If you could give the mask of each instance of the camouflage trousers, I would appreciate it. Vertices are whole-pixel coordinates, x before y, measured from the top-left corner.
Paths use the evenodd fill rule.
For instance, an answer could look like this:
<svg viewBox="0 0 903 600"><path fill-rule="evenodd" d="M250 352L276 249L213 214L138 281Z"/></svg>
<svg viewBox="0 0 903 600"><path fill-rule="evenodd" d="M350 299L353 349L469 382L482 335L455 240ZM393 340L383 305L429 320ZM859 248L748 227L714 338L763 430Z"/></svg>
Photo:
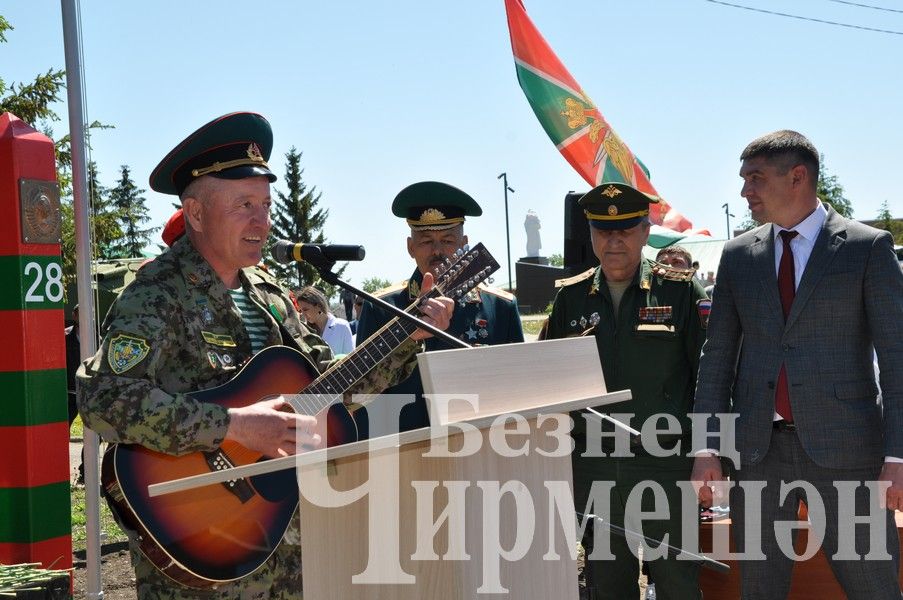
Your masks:
<svg viewBox="0 0 903 600"><path fill-rule="evenodd" d="M138 600L261 600L265 599L280 600L297 600L303 598L301 546L282 543L276 550L266 563L256 571L248 576L231 583L218 586L214 589L195 589L182 586L167 577L154 567L134 545L130 543L132 563L135 569Z"/></svg>

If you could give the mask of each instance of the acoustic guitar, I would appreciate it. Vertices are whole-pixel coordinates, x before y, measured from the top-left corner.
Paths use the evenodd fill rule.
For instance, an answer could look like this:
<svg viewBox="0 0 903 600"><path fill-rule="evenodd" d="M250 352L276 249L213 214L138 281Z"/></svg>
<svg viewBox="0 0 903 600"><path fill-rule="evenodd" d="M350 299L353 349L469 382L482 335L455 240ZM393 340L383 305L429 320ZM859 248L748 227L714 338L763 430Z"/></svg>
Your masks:
<svg viewBox="0 0 903 600"><path fill-rule="evenodd" d="M293 469L207 486L200 489L150 498L148 485L266 460L261 454L227 439L216 451L173 456L132 444L113 444L104 455L101 476L102 490L121 523L137 533L141 551L164 574L187 587L208 588L246 576L264 564L276 548L287 529L298 502L298 487ZM297 413L317 416L319 433L329 448L358 440L358 427L342 401L342 395L416 331L416 326L395 318L346 356L319 375L302 353L285 346L273 346L260 351L226 384L188 395L199 402L215 403L228 408L249 406L261 400L283 395ZM458 300L500 266L482 244L462 253L438 275L436 284L427 297L443 295ZM417 302L405 310L418 315Z"/></svg>

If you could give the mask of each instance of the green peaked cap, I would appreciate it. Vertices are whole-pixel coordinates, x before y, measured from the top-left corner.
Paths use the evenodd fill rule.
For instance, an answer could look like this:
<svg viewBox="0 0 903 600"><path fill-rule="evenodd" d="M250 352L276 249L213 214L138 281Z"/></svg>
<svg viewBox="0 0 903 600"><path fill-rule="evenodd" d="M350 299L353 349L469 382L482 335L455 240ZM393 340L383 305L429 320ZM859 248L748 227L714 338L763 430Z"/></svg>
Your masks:
<svg viewBox="0 0 903 600"><path fill-rule="evenodd" d="M659 198L640 191L627 184L616 182L604 182L585 194L578 200L578 204L583 208L587 218L592 226L598 229L609 230L620 230L632 228L649 215L649 205L659 203Z"/></svg>
<svg viewBox="0 0 903 600"><path fill-rule="evenodd" d="M261 115L249 112L235 112L214 119L188 136L167 154L152 172L150 178L150 188L160 193L180 195L189 184L197 178L206 175L224 179L238 179L257 176L265 176L273 183L277 178L270 170L267 162L272 151L273 137L269 122Z"/></svg>
<svg viewBox="0 0 903 600"><path fill-rule="evenodd" d="M410 227L415 230L439 230L448 229L464 222L466 216L480 216L483 211L472 197L456 187L436 181L425 181L412 184L403 189L395 198L392 205L393 214L406 220Z"/></svg>

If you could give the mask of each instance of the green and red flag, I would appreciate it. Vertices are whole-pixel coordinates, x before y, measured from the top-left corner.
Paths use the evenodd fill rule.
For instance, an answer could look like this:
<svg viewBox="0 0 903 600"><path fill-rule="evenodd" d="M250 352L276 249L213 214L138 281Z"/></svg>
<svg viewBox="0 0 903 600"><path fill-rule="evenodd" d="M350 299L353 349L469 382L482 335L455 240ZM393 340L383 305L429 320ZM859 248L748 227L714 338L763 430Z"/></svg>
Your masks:
<svg viewBox="0 0 903 600"><path fill-rule="evenodd" d="M661 203L651 205L650 218L652 222L676 231L684 231L692 228L692 223L662 199L650 181L647 169L614 131L591 100L561 62L527 15L522 0L505 0L509 28L518 81L539 121L562 155L592 187L604 181L612 181L626 183L644 192L660 198Z"/></svg>

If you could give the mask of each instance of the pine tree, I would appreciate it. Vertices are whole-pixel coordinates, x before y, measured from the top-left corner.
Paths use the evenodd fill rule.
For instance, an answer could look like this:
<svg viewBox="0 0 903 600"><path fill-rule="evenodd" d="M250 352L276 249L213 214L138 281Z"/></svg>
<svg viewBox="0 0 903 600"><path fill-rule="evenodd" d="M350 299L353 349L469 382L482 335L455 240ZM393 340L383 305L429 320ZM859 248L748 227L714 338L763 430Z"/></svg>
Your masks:
<svg viewBox="0 0 903 600"><path fill-rule="evenodd" d="M92 161L88 163L87 178L88 196L91 214L93 214L92 222L94 249L94 256L100 259L111 259L119 257L115 250L118 242L124 236L119 224L119 212L113 205L109 197L109 191L99 184L99 175L96 164Z"/></svg>
<svg viewBox="0 0 903 600"><path fill-rule="evenodd" d="M903 222L894 218L889 208L887 199L882 204L877 217L877 222L873 225L877 228L890 232L894 239L894 244L903 244Z"/></svg>
<svg viewBox="0 0 903 600"><path fill-rule="evenodd" d="M842 185L838 183L838 177L835 175L828 175L824 161L824 155L820 155L821 168L819 174L817 186L817 196L823 202L833 207L837 213L847 218L852 218L853 212L851 201L844 196L844 189Z"/></svg>
<svg viewBox="0 0 903 600"><path fill-rule="evenodd" d="M65 87L65 71L57 69L48 69L45 73L37 75L32 82L7 84L0 74L0 113L10 112L53 139L52 122L60 121L60 116L50 107L61 100L61 94ZM71 152L70 137L68 133L54 140L57 168L57 179L60 186L62 253L63 278L67 288L74 281L76 268L74 214L71 184ZM0 43L7 42L6 32L14 30L13 26L0 14ZM94 121L88 126L89 130L106 128L110 126Z"/></svg>
<svg viewBox="0 0 903 600"><path fill-rule="evenodd" d="M299 166L302 154L294 146L286 154L285 182L288 192L275 191L277 196L273 210L271 240L286 239L295 242L321 244L327 242L323 232L329 209L318 208L321 194L317 192L315 187L308 188L302 179L303 169ZM265 263L272 273L292 289L316 284L326 290L328 297L332 295L332 287L319 280L319 276L315 268L308 264L301 262L296 264L282 265L273 261L268 252L265 252ZM345 266L336 273L341 274Z"/></svg>
<svg viewBox="0 0 903 600"><path fill-rule="evenodd" d="M114 246L113 251L116 256L125 258L132 257L140 257L143 248L149 244L151 236L160 228L156 227L143 229L140 226L150 220L149 212L143 194L146 190L137 188L130 176L130 168L126 165L121 165L120 179L116 187L109 190L109 200L119 219L119 226L124 236Z"/></svg>

